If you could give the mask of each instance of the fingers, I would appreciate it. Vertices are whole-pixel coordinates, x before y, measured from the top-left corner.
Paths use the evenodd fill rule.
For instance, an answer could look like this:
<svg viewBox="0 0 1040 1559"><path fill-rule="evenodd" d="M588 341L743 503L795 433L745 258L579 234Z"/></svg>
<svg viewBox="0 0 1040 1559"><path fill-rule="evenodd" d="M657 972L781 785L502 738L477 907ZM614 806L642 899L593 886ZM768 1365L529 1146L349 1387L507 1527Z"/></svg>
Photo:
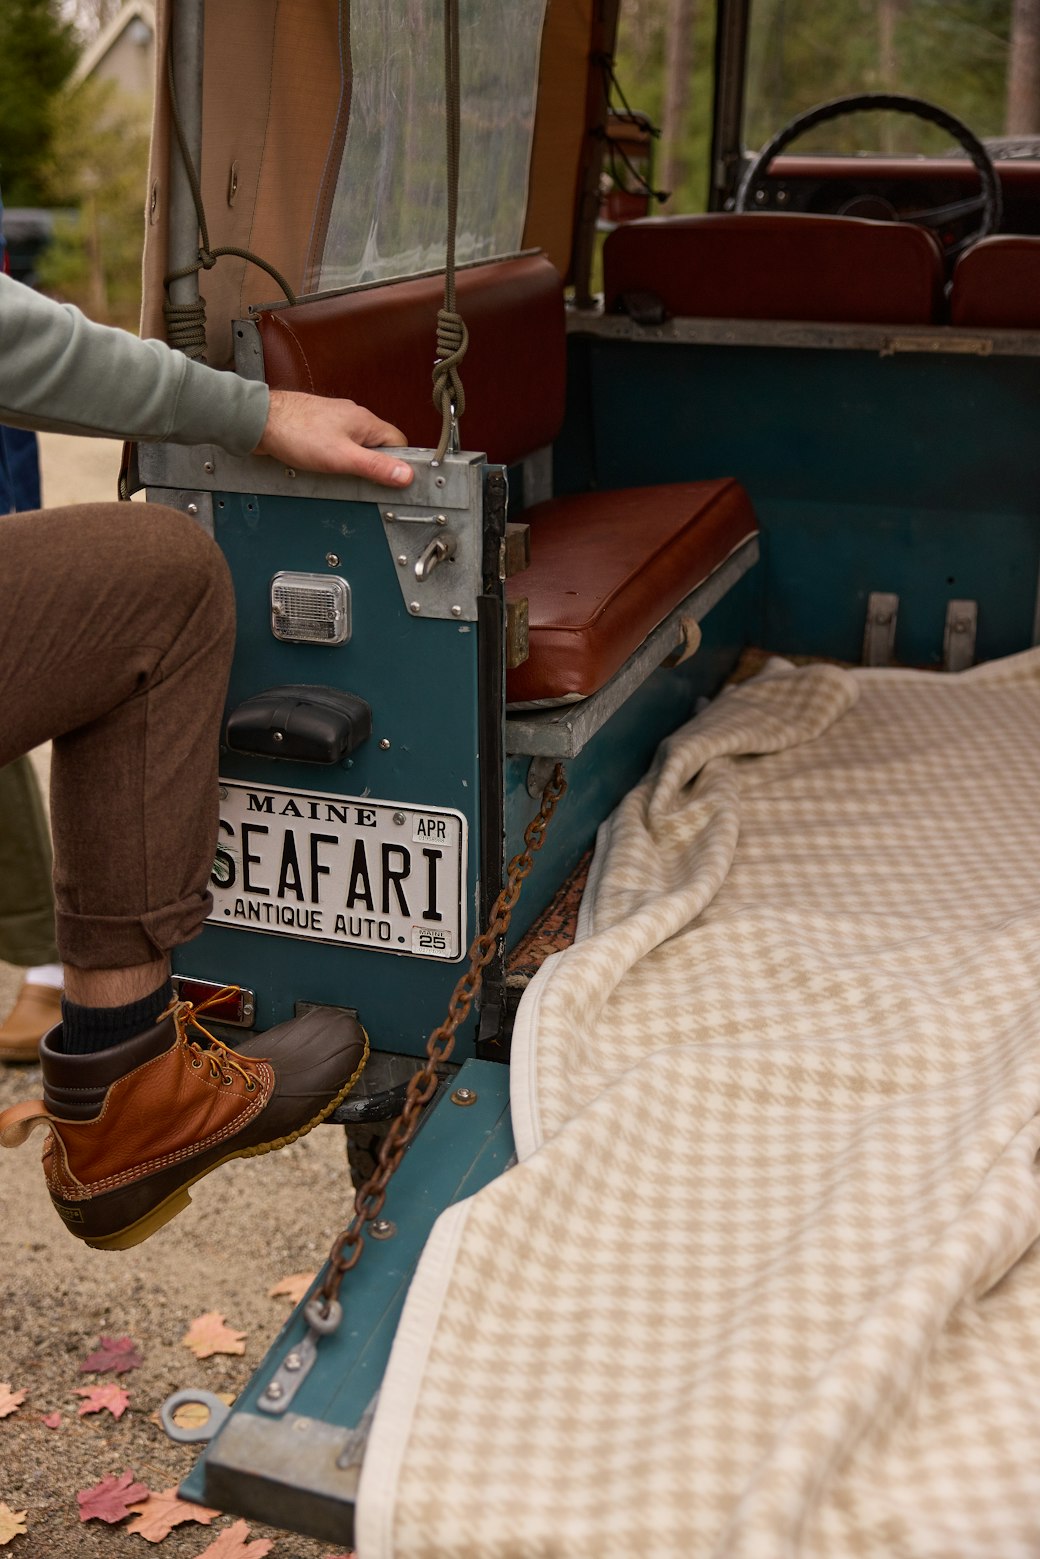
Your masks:
<svg viewBox="0 0 1040 1559"><path fill-rule="evenodd" d="M408 442L400 429L353 402L284 391L272 391L267 423L256 453L269 455L290 465L327 473L353 474L386 486L405 487L412 481L412 469L403 461L378 451L374 446L403 446Z"/></svg>
<svg viewBox="0 0 1040 1559"><path fill-rule="evenodd" d="M387 486L402 487L409 485L414 477L411 468L403 462L376 450L354 445L350 455L350 463L343 468L358 476ZM400 438L394 439L379 440L387 443L404 442Z"/></svg>

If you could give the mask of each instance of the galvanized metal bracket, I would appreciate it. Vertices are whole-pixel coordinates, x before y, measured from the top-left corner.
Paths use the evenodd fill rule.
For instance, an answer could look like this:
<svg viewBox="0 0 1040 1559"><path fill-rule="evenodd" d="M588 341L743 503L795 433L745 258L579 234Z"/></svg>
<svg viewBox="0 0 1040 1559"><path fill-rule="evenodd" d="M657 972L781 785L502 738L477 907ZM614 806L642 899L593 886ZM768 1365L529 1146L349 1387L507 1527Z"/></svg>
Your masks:
<svg viewBox="0 0 1040 1559"><path fill-rule="evenodd" d="M338 1329L342 1319L342 1308L337 1300L330 1301L325 1315L317 1298L312 1298L303 1309L309 1329L300 1342L292 1346L282 1360L257 1402L259 1411L275 1416L281 1416L288 1410L296 1394L316 1362L319 1342L323 1336L330 1335Z"/></svg>
<svg viewBox="0 0 1040 1559"><path fill-rule="evenodd" d="M863 641L862 662L863 666L880 667L891 665L893 657L899 606L899 596L891 593L872 592L868 598Z"/></svg>
<svg viewBox="0 0 1040 1559"><path fill-rule="evenodd" d="M946 672L955 673L965 670L974 663L978 615L978 603L972 600L949 600L947 607L944 630L943 653L943 667Z"/></svg>
<svg viewBox="0 0 1040 1559"><path fill-rule="evenodd" d="M400 505L392 502L379 508L403 601L410 615L421 618L476 622L477 600L482 588L482 541L479 525L479 513L442 510L435 506Z"/></svg>
<svg viewBox="0 0 1040 1559"><path fill-rule="evenodd" d="M148 487L146 491L147 502L163 504L186 514L212 539L215 534L213 496L211 492L176 488L171 489Z"/></svg>

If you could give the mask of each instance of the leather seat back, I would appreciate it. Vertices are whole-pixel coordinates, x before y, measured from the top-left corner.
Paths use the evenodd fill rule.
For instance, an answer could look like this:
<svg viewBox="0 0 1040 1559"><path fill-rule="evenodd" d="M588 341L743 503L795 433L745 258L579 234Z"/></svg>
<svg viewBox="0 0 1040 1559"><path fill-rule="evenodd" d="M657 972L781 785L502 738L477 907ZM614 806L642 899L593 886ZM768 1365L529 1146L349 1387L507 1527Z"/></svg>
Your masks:
<svg viewBox="0 0 1040 1559"><path fill-rule="evenodd" d="M263 344L265 376L270 387L354 399L398 426L413 446L435 446L442 421L431 400L437 313L443 302L443 272L354 290L260 312L256 318ZM563 290L557 270L539 253L462 269L457 274L457 306L469 330L469 348L460 370L468 405L462 426L464 448L486 452L491 460L510 464L553 442L562 425L565 402L566 356Z"/></svg>
<svg viewBox="0 0 1040 1559"><path fill-rule="evenodd" d="M909 225L842 217L775 213L712 213L692 216L652 218L620 226L608 236L604 249L605 304L608 312L620 311L625 293L651 293L660 299L669 315L711 318L920 325L938 320L942 303L943 265L939 244L929 231Z"/></svg>
<svg viewBox="0 0 1040 1559"><path fill-rule="evenodd" d="M1040 237L999 235L982 239L960 258L954 272L951 299L951 323L958 326L995 328L1040 329Z"/></svg>

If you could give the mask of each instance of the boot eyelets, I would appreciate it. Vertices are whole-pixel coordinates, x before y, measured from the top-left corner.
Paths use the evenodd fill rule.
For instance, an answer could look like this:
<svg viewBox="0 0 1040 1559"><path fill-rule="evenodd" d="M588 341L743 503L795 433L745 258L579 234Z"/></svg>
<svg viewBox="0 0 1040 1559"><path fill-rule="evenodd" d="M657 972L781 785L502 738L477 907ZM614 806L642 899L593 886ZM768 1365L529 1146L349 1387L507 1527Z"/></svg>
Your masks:
<svg viewBox="0 0 1040 1559"><path fill-rule="evenodd" d="M231 1086L235 1080L231 1074L223 1074L221 1080L224 1086Z"/></svg>
<svg viewBox="0 0 1040 1559"><path fill-rule="evenodd" d="M190 1064L192 1068L197 1070L202 1069L203 1064L201 1060L197 1059L192 1059Z"/></svg>
<svg viewBox="0 0 1040 1559"><path fill-rule="evenodd" d="M248 1092L252 1092L256 1091L257 1087L256 1081L252 1079L248 1079L246 1083L246 1089Z"/></svg>

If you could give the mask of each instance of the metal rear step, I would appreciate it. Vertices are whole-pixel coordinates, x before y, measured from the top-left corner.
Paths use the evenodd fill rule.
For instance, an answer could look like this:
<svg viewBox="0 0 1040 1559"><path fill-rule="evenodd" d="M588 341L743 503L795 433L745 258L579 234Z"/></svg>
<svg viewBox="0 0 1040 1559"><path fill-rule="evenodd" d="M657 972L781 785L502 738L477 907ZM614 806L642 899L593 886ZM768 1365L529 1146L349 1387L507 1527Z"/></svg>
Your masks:
<svg viewBox="0 0 1040 1559"><path fill-rule="evenodd" d="M256 1373L217 1430L180 1491L185 1499L345 1547L353 1543L355 1501L368 1427L410 1281L431 1227L444 1208L475 1193L509 1167L515 1154L509 1110L509 1068L498 1063L469 1060L434 1106L391 1183L383 1216L394 1228L389 1238L368 1238L361 1261L343 1282L344 1319L338 1331L321 1339L315 1364L280 1417L258 1410L258 1403L289 1354L301 1347L308 1330L301 1303L286 1323Z"/></svg>

